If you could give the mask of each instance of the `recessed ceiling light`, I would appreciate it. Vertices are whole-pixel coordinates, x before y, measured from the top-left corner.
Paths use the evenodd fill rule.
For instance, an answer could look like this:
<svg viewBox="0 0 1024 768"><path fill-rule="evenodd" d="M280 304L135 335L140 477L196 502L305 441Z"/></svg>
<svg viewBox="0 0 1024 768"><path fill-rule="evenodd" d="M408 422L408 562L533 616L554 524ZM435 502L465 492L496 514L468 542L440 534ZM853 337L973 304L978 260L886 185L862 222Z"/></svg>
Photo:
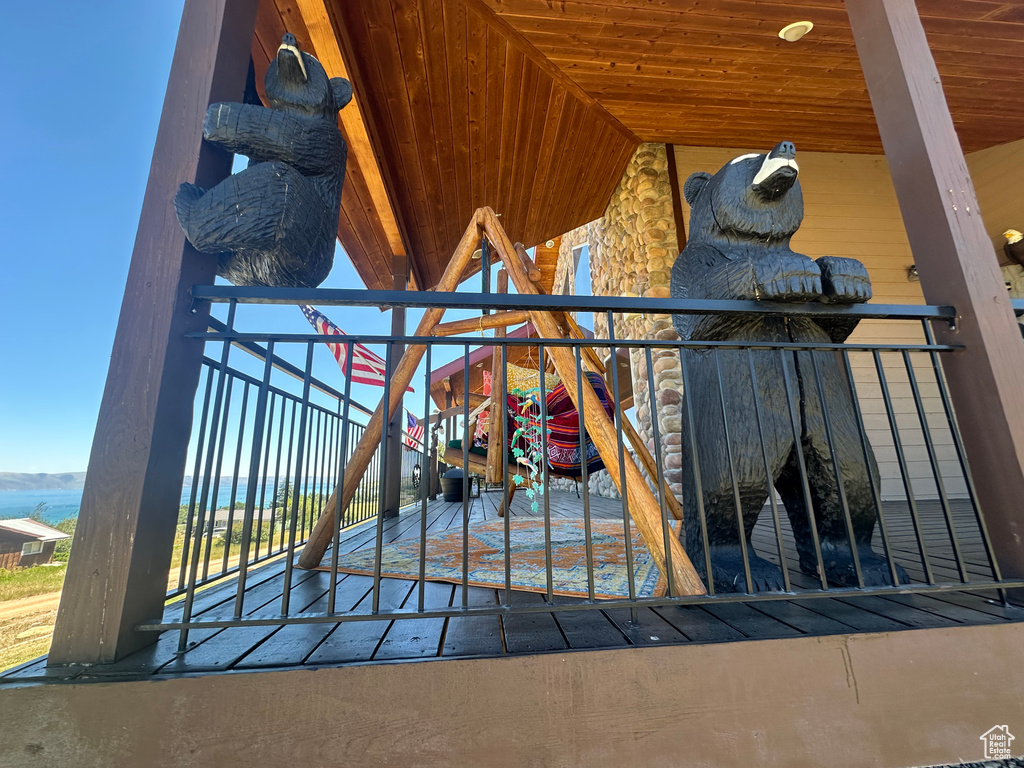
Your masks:
<svg viewBox="0 0 1024 768"><path fill-rule="evenodd" d="M795 42L811 31L814 25L809 21L798 21L785 26L778 34L779 37L789 42Z"/></svg>

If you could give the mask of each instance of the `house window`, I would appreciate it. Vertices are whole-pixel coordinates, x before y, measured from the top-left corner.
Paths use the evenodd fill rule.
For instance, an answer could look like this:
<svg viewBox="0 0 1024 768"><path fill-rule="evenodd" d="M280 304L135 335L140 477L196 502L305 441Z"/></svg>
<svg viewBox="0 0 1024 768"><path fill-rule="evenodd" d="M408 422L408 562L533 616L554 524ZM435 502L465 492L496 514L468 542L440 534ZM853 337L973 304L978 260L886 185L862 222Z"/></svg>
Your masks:
<svg viewBox="0 0 1024 768"><path fill-rule="evenodd" d="M43 551L43 542L39 541L24 543L20 554L23 556L39 554Z"/></svg>

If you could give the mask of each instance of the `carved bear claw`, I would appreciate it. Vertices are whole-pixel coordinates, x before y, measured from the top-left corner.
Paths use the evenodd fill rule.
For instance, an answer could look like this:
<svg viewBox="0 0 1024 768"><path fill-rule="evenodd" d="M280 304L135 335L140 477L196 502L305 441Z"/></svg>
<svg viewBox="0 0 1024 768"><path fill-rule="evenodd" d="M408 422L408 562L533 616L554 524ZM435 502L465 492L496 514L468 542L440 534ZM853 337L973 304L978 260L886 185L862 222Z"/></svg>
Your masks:
<svg viewBox="0 0 1024 768"><path fill-rule="evenodd" d="M872 296L870 280L866 269L862 263L854 259L849 258L825 256L817 260L822 279L822 288L821 301L825 303L860 303L868 301Z"/></svg>
<svg viewBox="0 0 1024 768"><path fill-rule="evenodd" d="M857 579L856 570L850 549L846 542L836 543L821 541L822 560L828 583L836 586L854 588L859 586ZM862 544L857 546L857 554L864 586L893 586L910 583L910 577L900 565L895 565L898 584L893 584L892 572L886 559L876 553L867 545ZM813 560L800 557L800 569L804 574L818 578L818 569Z"/></svg>
<svg viewBox="0 0 1024 768"><path fill-rule="evenodd" d="M719 592L748 592L742 550L737 546L728 546L718 545L710 548L710 558L715 590ZM748 544L747 551L751 580L752 592L785 592L785 583L780 568L756 555ZM707 582L703 558L697 557L694 564L703 580Z"/></svg>
<svg viewBox="0 0 1024 768"><path fill-rule="evenodd" d="M822 281L820 269L816 263L807 257L797 254L784 254L770 260L754 260L753 264L757 298L783 302L793 302L814 300L822 296Z"/></svg>

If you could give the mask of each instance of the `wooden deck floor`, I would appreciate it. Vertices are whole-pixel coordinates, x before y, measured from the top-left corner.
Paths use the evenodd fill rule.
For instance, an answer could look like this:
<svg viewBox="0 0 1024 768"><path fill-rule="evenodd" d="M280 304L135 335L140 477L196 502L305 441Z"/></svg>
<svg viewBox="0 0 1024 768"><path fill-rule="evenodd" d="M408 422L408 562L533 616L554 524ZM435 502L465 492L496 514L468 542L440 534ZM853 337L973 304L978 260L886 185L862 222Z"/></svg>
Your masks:
<svg viewBox="0 0 1024 768"><path fill-rule="evenodd" d="M943 592L926 595L848 596L802 600L777 600L631 609L577 610L494 616L411 619L197 629L190 632L188 651L177 655L178 631L165 632L155 645L114 664L73 672L45 669L45 658L0 675L0 684L52 679L114 679L247 670L443 658L459 658L586 649L716 642L982 624L1024 620L1024 610L1002 606L994 593ZM956 580L957 573L947 524L937 502L919 504L921 528L936 581ZM244 615L279 616L285 581L283 558L248 572ZM916 582L925 579L912 520L905 504L885 504L894 556ZM992 579L970 506L955 502L952 517L969 577L976 582ZM294 570L290 587L291 612L327 612L329 573ZM233 577L196 595L194 615L198 617L231 615L237 584ZM370 605L372 578L341 574L336 589L336 610L361 610ZM416 580L383 579L380 594L381 611L415 605L419 592ZM428 531L440 531L462 523L462 503L430 502L427 512ZM423 586L427 610L461 604L462 586L427 581ZM778 564L777 539L767 507L754 533L755 552ZM385 523L384 542L420 535L418 506ZM819 588L819 583L797 571L790 530L781 510L783 536L794 590ZM552 516L580 516L583 505L572 493L550 493ZM364 525L344 532L342 547L346 552L374 544L374 525ZM494 519L501 494L494 492L472 500L471 521ZM591 498L592 516L622 520L622 502ZM494 589L470 587L467 595L470 606L495 604L500 594ZM543 595L513 591L513 604L543 603ZM165 620L181 618L181 602L167 605ZM526 501L518 498L512 513L528 517Z"/></svg>

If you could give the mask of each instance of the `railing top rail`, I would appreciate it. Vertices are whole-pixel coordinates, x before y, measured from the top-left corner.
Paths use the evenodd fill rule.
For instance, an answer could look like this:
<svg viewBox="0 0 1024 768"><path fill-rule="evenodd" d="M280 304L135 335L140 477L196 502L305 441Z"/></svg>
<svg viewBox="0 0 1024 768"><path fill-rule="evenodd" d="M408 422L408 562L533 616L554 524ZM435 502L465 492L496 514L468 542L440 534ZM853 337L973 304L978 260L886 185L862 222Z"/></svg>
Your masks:
<svg viewBox="0 0 1024 768"><path fill-rule="evenodd" d="M595 312L678 314L749 314L799 316L844 316L864 319L951 320L956 317L956 309L949 306L870 304L845 305L812 303L792 304L770 302L589 296L552 296L419 291L382 291L358 289L316 289L197 285L192 288L192 300L226 303L293 305L307 304L351 306L466 309L534 309Z"/></svg>

